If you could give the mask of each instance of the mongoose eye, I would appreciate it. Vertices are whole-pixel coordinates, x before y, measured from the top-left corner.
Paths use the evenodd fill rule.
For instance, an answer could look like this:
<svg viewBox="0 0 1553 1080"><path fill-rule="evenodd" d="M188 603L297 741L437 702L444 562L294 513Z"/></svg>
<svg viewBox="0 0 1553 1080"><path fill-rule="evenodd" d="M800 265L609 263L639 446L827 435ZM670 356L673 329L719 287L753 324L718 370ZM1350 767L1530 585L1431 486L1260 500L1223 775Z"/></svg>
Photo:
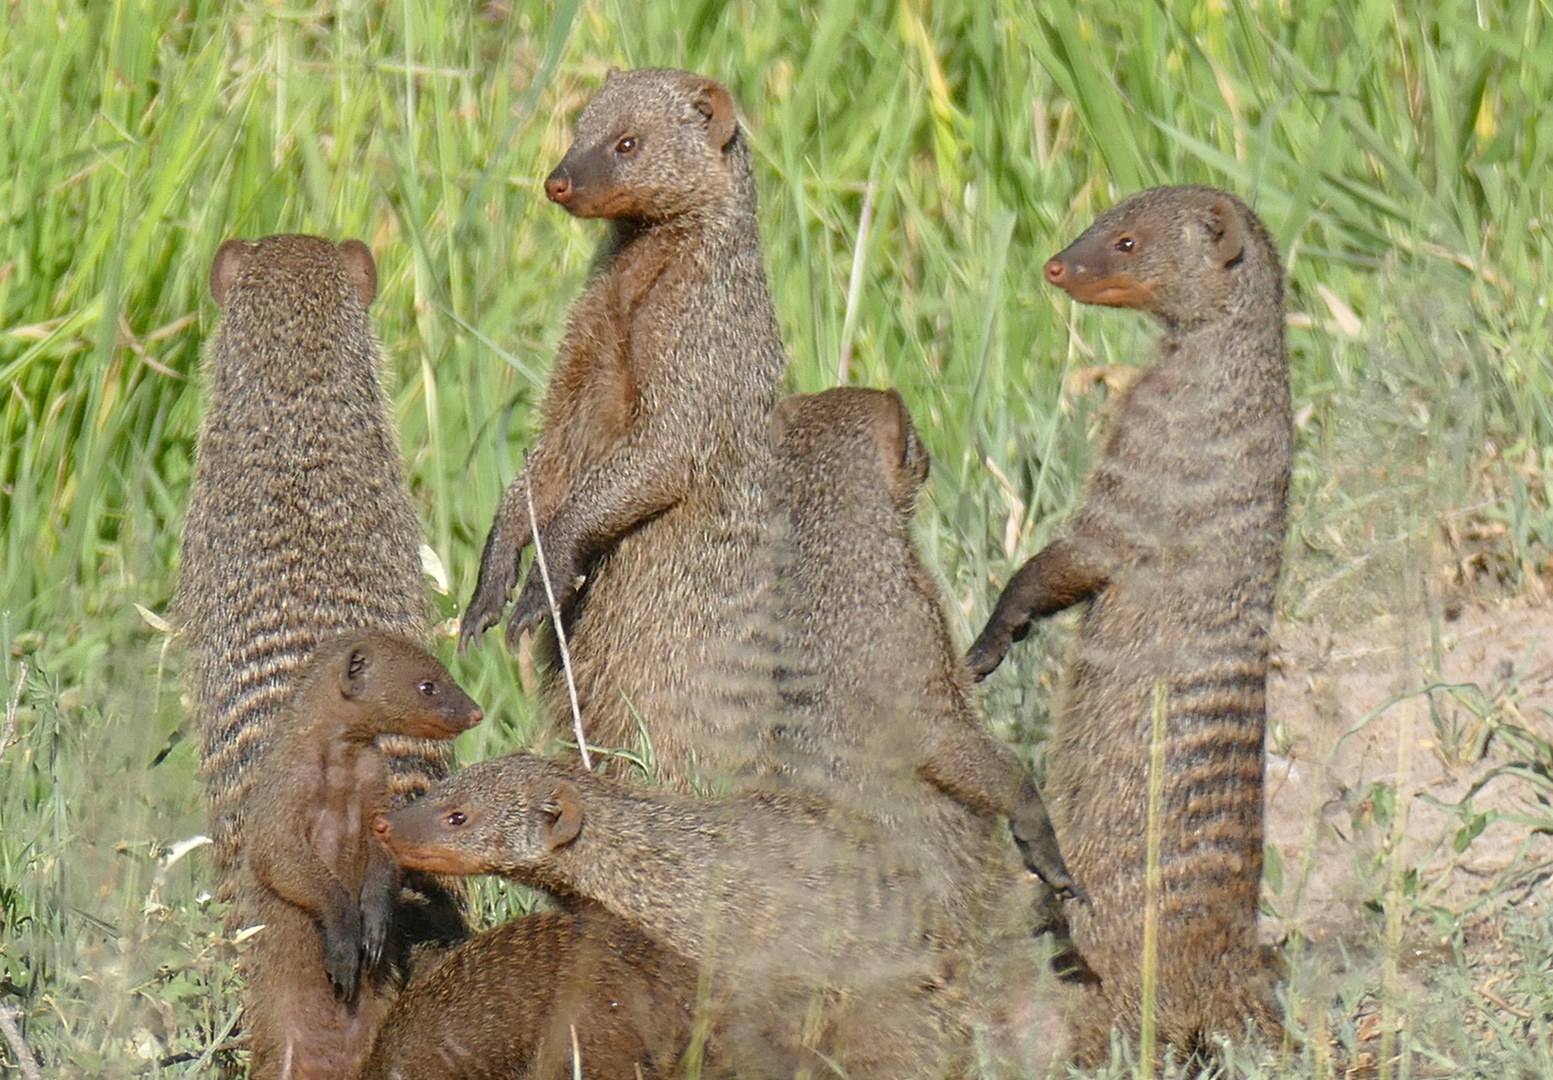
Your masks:
<svg viewBox="0 0 1553 1080"><path fill-rule="evenodd" d="M467 815L461 811L452 811L446 815L445 820L446 824L455 828L463 826L467 823Z"/></svg>
<svg viewBox="0 0 1553 1080"><path fill-rule="evenodd" d="M1135 247L1135 241L1133 237L1124 235L1117 240L1114 245L1116 250L1125 253L1131 253Z"/></svg>
<svg viewBox="0 0 1553 1080"><path fill-rule="evenodd" d="M633 136L627 136L620 139L615 146L616 153L625 156L633 154L637 148L637 139Z"/></svg>
<svg viewBox="0 0 1553 1080"><path fill-rule="evenodd" d="M420 683L418 687L419 691L423 696L430 697L436 696L438 692L438 687L436 683L428 680Z"/></svg>

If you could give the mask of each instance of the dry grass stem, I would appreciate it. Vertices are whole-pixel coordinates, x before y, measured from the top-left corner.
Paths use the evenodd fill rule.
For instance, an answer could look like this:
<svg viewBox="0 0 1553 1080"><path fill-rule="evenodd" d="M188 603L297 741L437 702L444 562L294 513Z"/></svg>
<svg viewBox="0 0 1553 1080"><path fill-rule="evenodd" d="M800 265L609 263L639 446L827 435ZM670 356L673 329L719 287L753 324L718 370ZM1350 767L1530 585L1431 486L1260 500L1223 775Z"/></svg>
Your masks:
<svg viewBox="0 0 1553 1080"><path fill-rule="evenodd" d="M546 562L530 488L525 485L525 497L535 551L535 567L542 579L556 636L573 722L574 733L583 766L586 770L592 771L592 762L581 719L579 701L565 631Z"/></svg>

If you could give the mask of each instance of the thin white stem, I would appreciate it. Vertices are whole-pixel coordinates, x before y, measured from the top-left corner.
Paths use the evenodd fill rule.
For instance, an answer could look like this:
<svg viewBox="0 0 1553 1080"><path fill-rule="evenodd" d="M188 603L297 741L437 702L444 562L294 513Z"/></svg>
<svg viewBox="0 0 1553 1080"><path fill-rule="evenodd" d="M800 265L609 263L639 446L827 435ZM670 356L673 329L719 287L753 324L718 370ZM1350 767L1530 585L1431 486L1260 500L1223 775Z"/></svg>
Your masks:
<svg viewBox="0 0 1553 1080"><path fill-rule="evenodd" d="M564 679L567 688L575 735L584 769L592 770L591 755L585 738L580 712L580 708L567 640L562 623L561 615L547 566L532 498L531 486L525 481L525 499L536 556L535 566L541 577L558 643Z"/></svg>

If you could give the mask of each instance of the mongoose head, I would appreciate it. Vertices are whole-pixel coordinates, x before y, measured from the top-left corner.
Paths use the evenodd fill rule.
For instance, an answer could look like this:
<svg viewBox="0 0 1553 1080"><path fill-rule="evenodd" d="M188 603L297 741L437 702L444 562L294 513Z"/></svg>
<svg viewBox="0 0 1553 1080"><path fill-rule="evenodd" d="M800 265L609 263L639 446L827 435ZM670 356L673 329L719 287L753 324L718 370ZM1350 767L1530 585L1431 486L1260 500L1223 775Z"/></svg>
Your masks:
<svg viewBox="0 0 1553 1080"><path fill-rule="evenodd" d="M574 143L545 183L546 195L574 215L653 222L669 220L693 208L717 202L734 188L733 166L729 159L740 134L734 104L725 86L709 78L671 69L647 69L625 72L612 69L603 87L580 114Z"/></svg>
<svg viewBox="0 0 1553 1080"><path fill-rule="evenodd" d="M839 386L817 394L792 395L779 402L770 419L769 428L773 450L779 462L825 462L828 468L854 468L867 471L867 479L839 487L851 496L861 492L880 492L887 497L892 508L909 520L918 493L926 480L930 465L928 454L900 394L893 389L887 391ZM859 455L858 447L870 447L875 453Z"/></svg>
<svg viewBox="0 0 1553 1080"><path fill-rule="evenodd" d="M1132 196L1102 214L1079 238L1045 264L1045 278L1081 302L1143 310L1175 329L1210 322L1271 295L1281 303L1281 270L1274 244L1256 215L1232 194L1202 186L1157 187Z"/></svg>
<svg viewBox="0 0 1553 1080"><path fill-rule="evenodd" d="M490 873L521 877L543 870L557 852L575 841L584 827L583 798L576 781L587 782L576 767L520 753L473 764L442 782L417 801L373 820L373 829L404 869L463 875Z"/></svg>
<svg viewBox="0 0 1553 1080"><path fill-rule="evenodd" d="M433 656L415 644L389 635L347 631L319 645L311 658L295 693L311 712L338 706L349 716L348 735L367 742L384 733L431 739L449 739L474 726L484 717L481 709L454 681L442 664Z"/></svg>
<svg viewBox="0 0 1553 1080"><path fill-rule="evenodd" d="M375 263L369 249L360 240L350 239L335 244L314 235L274 235L258 241L230 239L219 248L211 268L210 288L217 305L225 311L239 299L248 281L263 277L285 276L297 279L298 287L293 290L282 290L282 295L327 294L326 285L316 279L333 270L346 282L365 310L375 297L377 282Z"/></svg>

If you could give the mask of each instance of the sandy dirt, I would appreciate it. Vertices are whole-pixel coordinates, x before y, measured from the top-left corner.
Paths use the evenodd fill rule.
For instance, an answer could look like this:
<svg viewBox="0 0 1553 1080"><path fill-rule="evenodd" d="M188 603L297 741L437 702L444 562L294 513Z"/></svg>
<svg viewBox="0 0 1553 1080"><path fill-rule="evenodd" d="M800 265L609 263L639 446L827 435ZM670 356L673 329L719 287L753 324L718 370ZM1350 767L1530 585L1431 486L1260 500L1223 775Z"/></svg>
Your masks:
<svg viewBox="0 0 1553 1080"><path fill-rule="evenodd" d="M1351 632L1331 633L1319 622L1276 626L1270 671L1266 839L1283 858L1282 890L1263 890L1277 917L1264 919L1264 934L1274 941L1296 931L1315 943L1356 932L1366 918L1366 902L1382 903L1390 888L1407 888L1417 907L1439 907L1470 917L1491 915L1493 906L1522 899L1553 863L1553 840L1510 816L1539 818L1553 827L1553 810L1537 801L1532 781L1496 770L1525 760L1501 725L1512 725L1553 743L1553 607L1510 604L1457 606L1439 620L1437 645L1429 621L1380 618ZM1451 843L1467 821L1454 807L1470 794L1474 813L1499 813L1458 855ZM1416 869L1416 879L1397 883L1387 853L1400 833L1401 870ZM1432 683L1458 684L1457 691L1422 692Z"/></svg>

